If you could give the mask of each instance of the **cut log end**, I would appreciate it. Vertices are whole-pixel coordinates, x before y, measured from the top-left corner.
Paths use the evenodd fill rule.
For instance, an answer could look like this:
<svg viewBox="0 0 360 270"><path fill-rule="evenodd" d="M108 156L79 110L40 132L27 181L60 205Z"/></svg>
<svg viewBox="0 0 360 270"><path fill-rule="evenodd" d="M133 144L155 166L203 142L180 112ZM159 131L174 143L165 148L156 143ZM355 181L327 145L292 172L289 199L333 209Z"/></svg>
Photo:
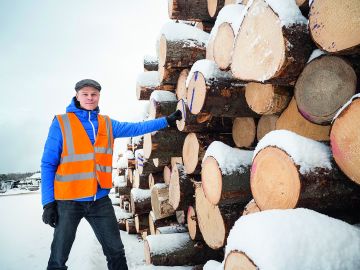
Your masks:
<svg viewBox="0 0 360 270"><path fill-rule="evenodd" d="M151 154L152 150L152 144L151 133L148 133L144 135L144 139L143 148L145 158L149 158Z"/></svg>
<svg viewBox="0 0 360 270"><path fill-rule="evenodd" d="M194 172L197 166L199 158L198 156L199 154L199 148L200 146L195 133L189 133L186 137L183 146L183 150L182 155L186 173L190 174Z"/></svg>
<svg viewBox="0 0 360 270"><path fill-rule="evenodd" d="M188 105L191 113L194 114L199 114L202 108L205 101L206 93L206 86L205 79L202 73L200 72L195 72L192 78L191 79L188 87L187 96Z"/></svg>
<svg viewBox="0 0 360 270"><path fill-rule="evenodd" d="M167 50L167 41L165 35L163 35L160 37L159 44L159 63L158 68L159 76L159 80L161 83L164 79L165 73L165 66ZM173 1L169 1L169 7L171 2Z"/></svg>
<svg viewBox="0 0 360 270"><path fill-rule="evenodd" d="M177 166L173 166L172 169L170 182L169 187L169 202L172 207L176 210L178 208L180 200L180 195L179 176L179 172Z"/></svg>
<svg viewBox="0 0 360 270"><path fill-rule="evenodd" d="M235 143L237 147L246 147L248 148L252 146L255 140L256 134L256 125L254 119L251 117L238 117L234 120L232 130L232 136Z"/></svg>
<svg viewBox="0 0 360 270"><path fill-rule="evenodd" d="M259 141L268 133L276 129L276 122L279 117L280 116L274 115L263 115L259 120L257 127L257 140Z"/></svg>
<svg viewBox="0 0 360 270"><path fill-rule="evenodd" d="M247 255L242 252L236 251L231 251L226 258L225 263L224 269L227 270L254 270L258 269L258 268Z"/></svg>
<svg viewBox="0 0 360 270"><path fill-rule="evenodd" d="M310 8L309 19L309 28L313 39L323 50L334 53L337 52L350 51L354 48L359 47L360 43L360 23L359 19L360 7L360 1L356 0L350 0L345 3L338 1L325 0L327 1L313 1ZM338 23L340 19L341 23Z"/></svg>
<svg viewBox="0 0 360 270"><path fill-rule="evenodd" d="M208 201L214 205L217 205L220 200L222 191L222 176L218 163L214 157L208 156L204 161L202 165L201 177L202 181L202 187L204 191L205 196L208 200Z"/></svg>
<svg viewBox="0 0 360 270"><path fill-rule="evenodd" d="M278 68L282 66L285 60L285 42L282 31L281 23L278 17L265 1L261 0L255 0L249 9L246 16L243 21L239 32L237 35L234 46L231 68L233 75L237 78L244 80L248 80L263 81L271 78L278 72ZM254 14L261 14L261 16L257 16ZM268 53L270 50L272 53Z"/></svg>
<svg viewBox="0 0 360 270"><path fill-rule="evenodd" d="M215 61L219 67L220 69L224 70L228 69L231 63L231 59L232 55L233 45L235 37L233 30L230 24L231 23L224 22L218 27L218 31L214 40L213 49L213 53Z"/></svg>
<svg viewBox="0 0 360 270"><path fill-rule="evenodd" d="M196 215L195 209L191 206L189 206L187 213L187 223L188 227L189 235L192 240L196 240L195 239L198 233L197 231L198 229Z"/></svg>
<svg viewBox="0 0 360 270"><path fill-rule="evenodd" d="M255 213L260 212L260 210L256 203L254 199L252 199L245 207L243 211L242 216L243 216Z"/></svg>
<svg viewBox="0 0 360 270"><path fill-rule="evenodd" d="M250 181L252 194L258 206L261 210L276 209L284 209L295 208L299 199L300 193L300 178L296 166L293 161L284 151L274 147L266 147L257 154L253 162L251 170L251 177Z"/></svg>
<svg viewBox="0 0 360 270"><path fill-rule="evenodd" d="M208 12L211 18L215 17L216 14L218 9L219 9L218 4L219 4L218 2L220 1L216 0L207 0L207 4Z"/></svg>
<svg viewBox="0 0 360 270"><path fill-rule="evenodd" d="M151 264L150 248L148 241L145 240L144 243L144 248L145 260L146 264ZM169 2L171 2L170 0Z"/></svg>
<svg viewBox="0 0 360 270"><path fill-rule="evenodd" d="M189 69L183 69L180 74L177 82L176 91L176 95L178 100L186 98L186 94L187 90L186 83L187 77L189 73Z"/></svg>
<svg viewBox="0 0 360 270"><path fill-rule="evenodd" d="M333 124L331 129L330 140L332 152L335 160L338 165L341 169L349 178L355 182L360 185L360 172L359 168L360 160L360 141L359 137L360 123L359 117L360 113L360 99L356 99L336 118Z"/></svg>
<svg viewBox="0 0 360 270"><path fill-rule="evenodd" d="M186 113L186 105L184 100L182 99L180 99L177 104L176 110L180 110L183 116L181 120L177 120L176 123L177 127L179 131L183 131L185 127Z"/></svg>

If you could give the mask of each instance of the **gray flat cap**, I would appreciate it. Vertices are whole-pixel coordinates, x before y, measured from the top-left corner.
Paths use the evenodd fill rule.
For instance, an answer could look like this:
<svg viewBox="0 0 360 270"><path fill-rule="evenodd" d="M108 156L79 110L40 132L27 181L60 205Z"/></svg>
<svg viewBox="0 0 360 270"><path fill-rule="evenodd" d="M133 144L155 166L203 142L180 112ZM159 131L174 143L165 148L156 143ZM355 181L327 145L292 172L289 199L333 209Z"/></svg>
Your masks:
<svg viewBox="0 0 360 270"><path fill-rule="evenodd" d="M92 87L100 91L101 91L101 87L99 83L94 80L90 79L84 79L76 83L75 88L76 91L78 91L82 88L88 86Z"/></svg>

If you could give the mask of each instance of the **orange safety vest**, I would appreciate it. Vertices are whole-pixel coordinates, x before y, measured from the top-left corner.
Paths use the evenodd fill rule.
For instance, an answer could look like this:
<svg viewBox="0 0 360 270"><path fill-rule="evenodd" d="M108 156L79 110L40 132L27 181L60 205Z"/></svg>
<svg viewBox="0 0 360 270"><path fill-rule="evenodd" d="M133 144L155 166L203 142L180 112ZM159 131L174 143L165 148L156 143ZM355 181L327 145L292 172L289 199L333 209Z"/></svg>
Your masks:
<svg viewBox="0 0 360 270"><path fill-rule="evenodd" d="M54 184L54 194L56 200L68 200L84 198L94 196L97 191L97 184L106 189L112 188L112 162L113 144L114 140L113 135L111 121L108 116L98 115L98 130L94 145L93 146L81 122L73 112L56 116L60 125L63 139L63 145L60 163L56 172Z"/></svg>

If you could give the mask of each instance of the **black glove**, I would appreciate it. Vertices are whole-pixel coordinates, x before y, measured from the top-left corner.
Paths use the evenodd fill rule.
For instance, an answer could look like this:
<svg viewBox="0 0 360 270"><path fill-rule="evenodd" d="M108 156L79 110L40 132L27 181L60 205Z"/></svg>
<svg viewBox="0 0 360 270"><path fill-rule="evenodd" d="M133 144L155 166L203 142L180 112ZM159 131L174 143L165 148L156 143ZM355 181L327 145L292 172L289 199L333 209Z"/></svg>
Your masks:
<svg viewBox="0 0 360 270"><path fill-rule="evenodd" d="M43 212L42 219L45 224L49 224L51 227L55 228L58 220L58 216L56 203L55 201L45 205L43 208Z"/></svg>
<svg viewBox="0 0 360 270"><path fill-rule="evenodd" d="M177 110L171 114L170 115L166 117L167 122L170 127L176 127L176 120L181 120L182 118L182 112L179 110Z"/></svg>

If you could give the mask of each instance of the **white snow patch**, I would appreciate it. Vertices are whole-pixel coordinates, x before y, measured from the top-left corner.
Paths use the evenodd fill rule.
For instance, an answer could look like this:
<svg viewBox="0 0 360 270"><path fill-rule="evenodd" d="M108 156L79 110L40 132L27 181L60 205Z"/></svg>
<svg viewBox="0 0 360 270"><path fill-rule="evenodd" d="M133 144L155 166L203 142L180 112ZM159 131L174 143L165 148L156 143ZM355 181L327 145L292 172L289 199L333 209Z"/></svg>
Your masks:
<svg viewBox="0 0 360 270"><path fill-rule="evenodd" d="M281 149L287 153L293 160L296 164L300 166L300 173L305 173L311 171L315 168L324 168L331 169L331 153L330 148L326 145L322 143L299 135L293 132L286 130L276 130L268 133L259 141L254 151L253 160L258 152L264 148L268 146L275 146Z"/></svg>
<svg viewBox="0 0 360 270"><path fill-rule="evenodd" d="M128 158L124 156L122 157L120 157L117 162L117 168L119 168L124 169L128 167Z"/></svg>
<svg viewBox="0 0 360 270"><path fill-rule="evenodd" d="M332 121L333 122L343 111L345 109L350 105L353 101L354 100L360 97L360 93L356 94L349 99L337 112L334 117Z"/></svg>
<svg viewBox="0 0 360 270"><path fill-rule="evenodd" d="M153 63L157 63L158 61L158 60L157 56L151 55L145 55L144 58L144 62Z"/></svg>
<svg viewBox="0 0 360 270"><path fill-rule="evenodd" d="M296 24L307 24L307 20L302 14L299 8L294 0L281 0L283 1L275 0L265 0L268 4L274 11L279 17L282 26L290 26Z"/></svg>
<svg viewBox="0 0 360 270"><path fill-rule="evenodd" d="M131 191L131 197L134 198L134 201L143 201L151 197L151 193L150 189L146 189L132 188Z"/></svg>
<svg viewBox="0 0 360 270"><path fill-rule="evenodd" d="M158 71L146 71L148 72L143 72L138 75L137 80L137 84L138 86L151 87L155 87L160 85L159 76L159 75Z"/></svg>
<svg viewBox="0 0 360 270"><path fill-rule="evenodd" d="M214 260L210 260L203 266L203 270L223 270L223 267L222 263L219 262Z"/></svg>
<svg viewBox="0 0 360 270"><path fill-rule="evenodd" d="M124 154L124 158L125 157L128 159L134 159L135 157L134 158L134 154L131 150L127 150Z"/></svg>
<svg viewBox="0 0 360 270"><path fill-rule="evenodd" d="M320 49L317 49L313 51L309 58L307 62L308 63L318 57L327 53L325 52Z"/></svg>
<svg viewBox="0 0 360 270"><path fill-rule="evenodd" d="M259 269L276 270L306 270L324 269L331 270L360 269L360 231L355 227L344 222L327 216L308 209L298 208L300 209L278 210L272 210L264 211L241 217L234 225L230 232L227 240L226 255L233 250L243 251L256 265Z"/></svg>
<svg viewBox="0 0 360 270"><path fill-rule="evenodd" d="M150 235L146 237L146 239L149 245L151 253L156 254L168 254L176 250L186 246L191 240L189 235L186 231L185 233L162 234L156 235Z"/></svg>
<svg viewBox="0 0 360 270"><path fill-rule="evenodd" d="M187 88L195 72L200 72L206 79L223 77L221 78L231 78L232 76L230 72L221 71L215 62L211 60L207 59L203 59L195 62L190 71L187 78L186 82L186 86Z"/></svg>
<svg viewBox="0 0 360 270"><path fill-rule="evenodd" d="M204 47L207 42L209 38L209 34L198 28L193 26L182 23L177 23L172 21L165 24L162 28L160 32L160 36L163 35L165 36L167 40L173 40L171 41L182 40L192 40L198 42L200 46Z"/></svg>
<svg viewBox="0 0 360 270"><path fill-rule="evenodd" d="M245 167L251 166L252 161L253 151L247 150L243 150L231 147L219 141L213 141L209 146L204 156L203 161L209 156L214 157L217 161L221 170L223 174L230 174L236 171L243 172Z"/></svg>
<svg viewBox="0 0 360 270"><path fill-rule="evenodd" d="M118 187L122 185L121 184L125 182L126 183L124 176L115 176L113 179L113 181L114 187Z"/></svg>
<svg viewBox="0 0 360 270"><path fill-rule="evenodd" d="M176 101L176 94L173 93L169 91L161 90L154 90L151 95L149 100L154 100L158 102Z"/></svg>

